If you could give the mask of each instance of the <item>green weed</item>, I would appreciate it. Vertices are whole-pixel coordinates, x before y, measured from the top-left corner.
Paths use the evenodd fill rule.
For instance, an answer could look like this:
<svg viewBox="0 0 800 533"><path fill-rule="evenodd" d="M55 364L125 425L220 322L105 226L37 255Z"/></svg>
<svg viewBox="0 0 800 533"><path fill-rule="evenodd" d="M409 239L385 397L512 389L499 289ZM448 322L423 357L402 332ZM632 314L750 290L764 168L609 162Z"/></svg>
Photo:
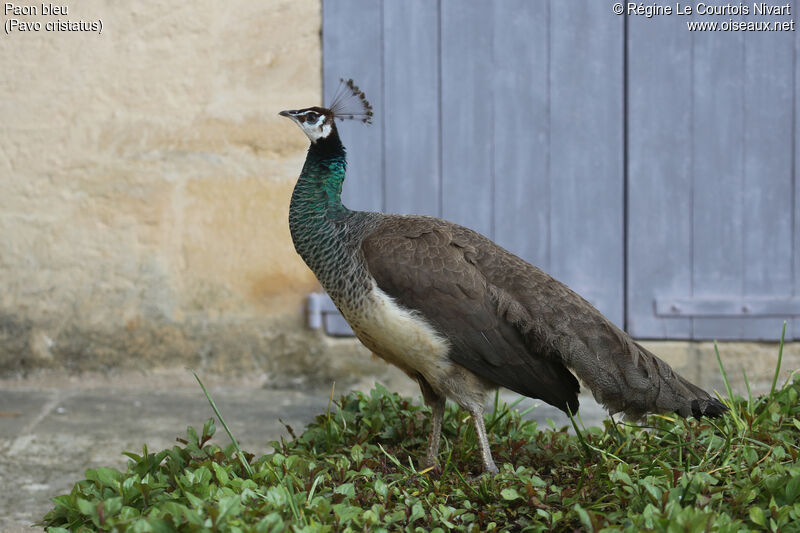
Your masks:
<svg viewBox="0 0 800 533"><path fill-rule="evenodd" d="M430 420L428 410L379 386L368 393L353 392L338 399L296 438L271 443L275 452L259 458L237 449L235 442L223 447L212 442L215 420L208 420L199 434L192 426L175 447L155 453L125 453L130 458L126 472L105 468L93 469L66 494L53 499L55 506L41 522L50 531L218 531L222 532L335 531L689 531L800 531L800 378L777 386L777 373L769 395L743 398L726 389L730 414L718 420L689 420L663 415L650 416L648 426L621 425L608 418L601 427L584 427L572 418L575 435L562 428L543 430L498 399L486 422L492 449L501 472L493 477L480 475L481 460L472 429L462 412L449 405L445 415L440 470L417 470L418 459L424 455Z"/></svg>

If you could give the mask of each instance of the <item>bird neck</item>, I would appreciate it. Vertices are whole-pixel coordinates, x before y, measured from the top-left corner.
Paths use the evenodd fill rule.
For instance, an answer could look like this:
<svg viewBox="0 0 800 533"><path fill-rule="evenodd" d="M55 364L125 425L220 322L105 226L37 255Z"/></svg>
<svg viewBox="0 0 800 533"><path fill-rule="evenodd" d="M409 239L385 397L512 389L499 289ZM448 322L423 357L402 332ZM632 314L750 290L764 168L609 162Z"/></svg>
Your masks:
<svg viewBox="0 0 800 533"><path fill-rule="evenodd" d="M341 193L346 170L346 156L345 149L334 126L329 136L312 143L308 150L306 160L294 190L290 206L290 217L292 211L300 214L317 218L322 217L337 218L348 211L341 201Z"/></svg>
<svg viewBox="0 0 800 533"><path fill-rule="evenodd" d="M337 228L352 212L342 204L341 194L346 168L346 158L345 149L334 126L327 137L312 143L308 151L305 163L292 195L289 214L289 224L295 248L307 264L316 272L318 266L327 259L324 255L331 251L330 243L340 237Z"/></svg>

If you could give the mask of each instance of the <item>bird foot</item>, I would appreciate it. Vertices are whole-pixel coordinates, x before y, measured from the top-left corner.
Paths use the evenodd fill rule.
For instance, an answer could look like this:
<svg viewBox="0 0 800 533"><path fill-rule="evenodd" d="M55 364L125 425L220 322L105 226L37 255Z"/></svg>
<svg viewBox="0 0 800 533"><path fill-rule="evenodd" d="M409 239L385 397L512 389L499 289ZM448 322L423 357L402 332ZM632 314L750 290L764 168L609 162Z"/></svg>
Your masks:
<svg viewBox="0 0 800 533"><path fill-rule="evenodd" d="M500 471L495 468L494 470L488 470L484 467L483 471L477 474L466 477L467 482L471 483L480 482L481 480L493 478Z"/></svg>
<svg viewBox="0 0 800 533"><path fill-rule="evenodd" d="M432 473L436 475L441 475L442 470L437 461L429 457L425 457L419 461L418 471L428 470L428 473Z"/></svg>
<svg viewBox="0 0 800 533"><path fill-rule="evenodd" d="M498 468L494 462L491 463L486 465L484 465L484 473L488 474L492 476L493 476L499 473L499 469Z"/></svg>

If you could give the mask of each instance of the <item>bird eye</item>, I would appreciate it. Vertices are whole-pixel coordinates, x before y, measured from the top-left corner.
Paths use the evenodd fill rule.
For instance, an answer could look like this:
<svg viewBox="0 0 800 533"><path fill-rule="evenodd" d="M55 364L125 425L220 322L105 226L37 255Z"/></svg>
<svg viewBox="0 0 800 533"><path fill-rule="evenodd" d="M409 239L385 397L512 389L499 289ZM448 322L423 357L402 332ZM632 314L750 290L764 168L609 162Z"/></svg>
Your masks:
<svg viewBox="0 0 800 533"><path fill-rule="evenodd" d="M318 120L319 116L318 114L314 113L308 113L306 116L306 122L314 123Z"/></svg>

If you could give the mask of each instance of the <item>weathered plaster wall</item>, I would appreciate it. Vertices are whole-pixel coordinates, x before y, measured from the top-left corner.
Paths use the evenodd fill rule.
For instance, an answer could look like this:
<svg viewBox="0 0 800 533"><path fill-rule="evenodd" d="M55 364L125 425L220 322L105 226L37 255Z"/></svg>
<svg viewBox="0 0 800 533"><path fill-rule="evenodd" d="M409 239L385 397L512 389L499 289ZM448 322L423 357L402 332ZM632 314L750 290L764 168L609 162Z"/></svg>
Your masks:
<svg viewBox="0 0 800 533"><path fill-rule="evenodd" d="M277 111L320 102L320 42L321 8L319 0L289 0L175 3L163 0L124 3L90 0L67 3L67 17L16 17L24 21L103 20L102 34L44 31L0 36L0 222L0 372L7 374L38 367L93 369L189 365L221 371L264 372L299 369L311 374L325 372L323 339L304 330L302 297L317 284L293 250L287 226L289 195L307 150L307 139Z"/></svg>

